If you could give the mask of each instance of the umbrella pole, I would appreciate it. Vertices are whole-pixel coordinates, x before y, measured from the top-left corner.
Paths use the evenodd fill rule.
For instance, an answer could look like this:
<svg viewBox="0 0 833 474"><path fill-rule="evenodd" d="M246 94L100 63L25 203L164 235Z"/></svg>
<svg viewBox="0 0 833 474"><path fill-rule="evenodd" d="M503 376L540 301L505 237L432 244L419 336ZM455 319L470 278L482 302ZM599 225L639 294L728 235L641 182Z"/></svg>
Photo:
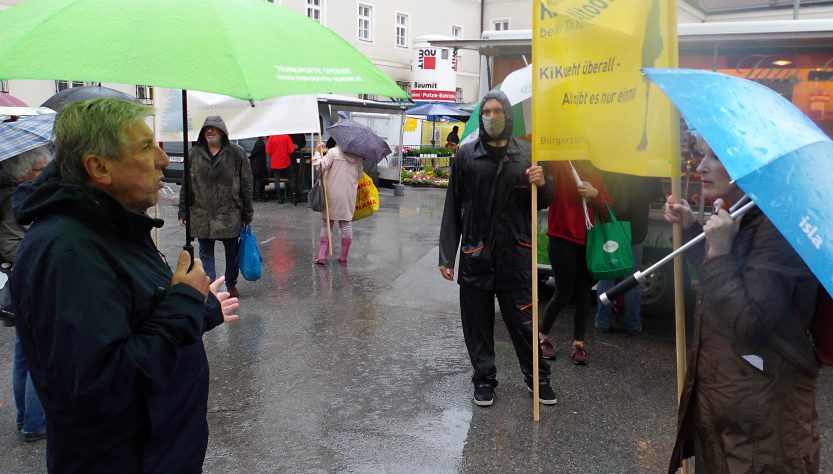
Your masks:
<svg viewBox="0 0 833 474"><path fill-rule="evenodd" d="M435 140L435 120L432 120L432 132L431 141L432 147L436 147ZM433 159L432 161L432 167L433 165Z"/></svg>
<svg viewBox="0 0 833 474"><path fill-rule="evenodd" d="M531 224L532 268L532 328L532 361L533 365L532 369L533 375L532 381L533 391L533 421L540 422L539 391L539 354L538 331L539 310L538 305L538 261L537 257L538 239L538 222L537 209L538 205L537 192L537 185L532 184L531 189ZM531 164L535 165L534 159Z"/></svg>
<svg viewBox="0 0 833 474"><path fill-rule="evenodd" d="M326 222L328 242L329 254L332 258L333 255L331 231L328 201L328 197L325 173L322 170L322 185L324 193L325 207Z"/></svg>
<svg viewBox="0 0 833 474"><path fill-rule="evenodd" d="M333 255L331 231L329 212L328 199L326 180L326 176L324 171L322 169L322 185L324 197L325 224L327 229L328 247L329 256L332 257ZM322 142L321 134L319 135L319 146Z"/></svg>
<svg viewBox="0 0 833 474"><path fill-rule="evenodd" d="M154 226L154 243L157 249L159 249L159 228ZM158 218L158 199L157 202L154 206L154 218ZM156 133L156 115L153 115L153 129L155 135ZM157 200L158 198L158 192L157 194Z"/></svg>
<svg viewBox="0 0 833 474"><path fill-rule="evenodd" d="M187 90L182 89L183 144L183 156L184 170L182 194L185 200L184 206L185 208L185 227L186 233L184 249L188 252L191 258L191 265L188 270L192 268L194 260L194 249L192 244L193 238L191 232L191 193L190 170L189 148L188 145L189 141L188 134L189 130L187 112Z"/></svg>

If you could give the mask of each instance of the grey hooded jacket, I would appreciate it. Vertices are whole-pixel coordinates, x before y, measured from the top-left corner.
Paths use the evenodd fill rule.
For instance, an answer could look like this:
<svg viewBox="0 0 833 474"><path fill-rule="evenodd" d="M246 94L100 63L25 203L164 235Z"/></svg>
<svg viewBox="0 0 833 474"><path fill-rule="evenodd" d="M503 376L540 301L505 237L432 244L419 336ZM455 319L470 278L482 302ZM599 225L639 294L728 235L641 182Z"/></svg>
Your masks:
<svg viewBox="0 0 833 474"><path fill-rule="evenodd" d="M191 210L190 223L193 236L199 239L224 239L238 237L244 221L249 222L253 216L252 195L252 175L249 161L243 149L239 146L228 141L228 129L220 116L211 116L206 118L195 146L189 150L191 186ZM223 131L223 141L221 150L212 158L205 136L205 130L209 125ZM185 198L180 192L179 219L185 219Z"/></svg>

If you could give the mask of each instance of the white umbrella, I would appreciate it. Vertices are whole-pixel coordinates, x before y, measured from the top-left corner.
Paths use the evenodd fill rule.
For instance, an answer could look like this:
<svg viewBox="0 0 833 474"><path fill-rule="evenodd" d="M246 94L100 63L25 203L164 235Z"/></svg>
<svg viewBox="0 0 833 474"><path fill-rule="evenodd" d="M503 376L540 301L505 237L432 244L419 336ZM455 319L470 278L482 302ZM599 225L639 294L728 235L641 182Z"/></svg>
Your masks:
<svg viewBox="0 0 833 474"><path fill-rule="evenodd" d="M512 72L506 77L504 81L496 86L494 90L500 90L506 94L512 106L516 122L522 112L523 124L515 124L512 136L522 136L530 134L532 122L531 118L532 76L532 64ZM479 135L479 115L480 105L478 104L473 111L470 119L466 124L460 145L476 140Z"/></svg>

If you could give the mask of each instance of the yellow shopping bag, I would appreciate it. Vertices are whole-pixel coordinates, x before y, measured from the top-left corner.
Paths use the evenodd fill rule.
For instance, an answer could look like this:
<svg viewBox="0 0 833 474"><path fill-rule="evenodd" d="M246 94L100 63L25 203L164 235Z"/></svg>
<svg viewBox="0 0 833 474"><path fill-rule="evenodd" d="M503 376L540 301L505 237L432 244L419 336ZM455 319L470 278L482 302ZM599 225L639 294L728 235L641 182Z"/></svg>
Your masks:
<svg viewBox="0 0 833 474"><path fill-rule="evenodd" d="M356 199L356 203L352 220L355 221L362 219L371 215L379 209L379 196L378 191L370 177L365 173L359 178Z"/></svg>

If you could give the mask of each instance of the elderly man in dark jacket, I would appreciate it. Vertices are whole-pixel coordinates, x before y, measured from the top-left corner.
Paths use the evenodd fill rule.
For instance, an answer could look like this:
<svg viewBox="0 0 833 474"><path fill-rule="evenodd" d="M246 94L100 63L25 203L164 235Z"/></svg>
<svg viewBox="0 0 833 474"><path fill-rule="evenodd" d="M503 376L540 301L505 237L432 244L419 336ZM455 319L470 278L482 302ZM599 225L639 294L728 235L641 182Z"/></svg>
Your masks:
<svg viewBox="0 0 833 474"><path fill-rule="evenodd" d="M34 382L47 415L47 466L50 473L101 472L136 473L200 472L207 445L208 364L202 341L203 333L237 315L224 316L238 305L227 293L215 293L220 282L210 283L198 259L191 264L187 251L181 253L173 273L150 239L150 230L163 224L144 212L157 202L162 183L162 170L169 162L143 119L153 111L146 106L110 97L71 104L63 109L55 122L56 158L33 183L19 185L12 200L18 223L31 226L17 253L11 288L21 342Z"/></svg>
<svg viewBox="0 0 833 474"><path fill-rule="evenodd" d="M493 404L494 389L497 385L493 334L495 312L494 301L497 297L503 319L513 343L527 387L532 390L533 375L531 317L531 183L538 185L538 209L547 208L552 191L541 166L532 166L529 144L512 137L512 110L508 99L502 91L488 93L481 102L479 139L460 147L452 164L440 234L439 251L439 268L444 279L453 280L455 259L459 245L461 249L459 274L461 316L464 337L473 367L474 403L481 407ZM550 367L540 358L539 363L539 400L545 404L554 404L556 399L549 383Z"/></svg>
<svg viewBox="0 0 833 474"><path fill-rule="evenodd" d="M221 241L225 250L225 279L228 291L234 297L240 296L236 285L239 273L239 234L243 225L251 223L253 215L252 194L252 176L251 167L244 150L239 146L230 142L228 129L220 116L208 116L200 131L196 146L189 150L191 185L191 207L190 222L192 234L198 239L200 258L210 279L214 281L215 275L214 245L217 240ZM185 198L180 194L179 223L185 226Z"/></svg>

